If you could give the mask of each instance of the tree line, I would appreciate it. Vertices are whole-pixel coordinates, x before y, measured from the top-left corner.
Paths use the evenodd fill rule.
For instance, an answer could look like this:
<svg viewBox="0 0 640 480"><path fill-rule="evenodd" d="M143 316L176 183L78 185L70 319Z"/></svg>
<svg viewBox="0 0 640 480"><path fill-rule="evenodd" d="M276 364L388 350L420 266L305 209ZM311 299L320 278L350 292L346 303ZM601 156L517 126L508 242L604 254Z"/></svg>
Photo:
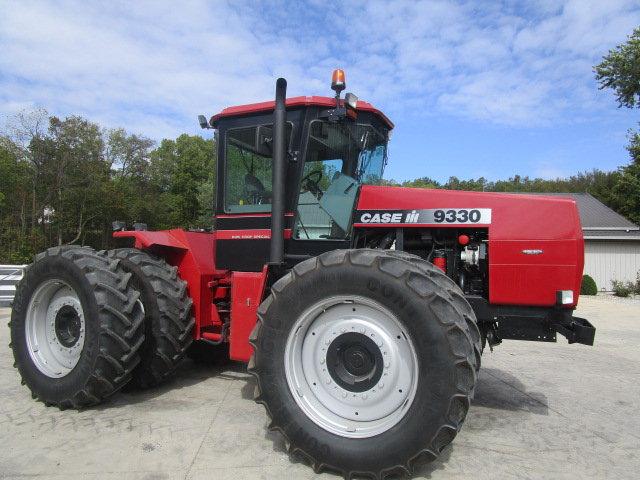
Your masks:
<svg viewBox="0 0 640 480"><path fill-rule="evenodd" d="M184 134L175 139L164 139L158 144L148 138L119 129L106 129L77 115L61 119L41 109L15 115L0 134L0 263L29 263L34 254L50 246L69 244L90 245L99 249L112 247L112 221L121 220L130 225L135 222L146 223L150 229L211 227L215 186L216 149L214 140ZM454 176L444 183L425 177L399 183L389 179L384 183L409 187L504 192L588 192L608 206L640 225L640 132L629 130L628 150L631 162L612 172L595 170L553 180L517 175L506 180L490 181L484 178L462 180ZM619 107L638 108L640 102L640 27L629 36L628 41L611 50L594 69L600 88L614 90Z"/></svg>
<svg viewBox="0 0 640 480"><path fill-rule="evenodd" d="M119 220L131 225L135 222L147 223L149 229L182 228L210 228L212 223L215 182L216 150L214 140L196 136L182 135L175 139L164 139L158 144L148 138L118 129L107 130L84 118L73 116L62 119L39 110L20 114L12 118L0 139L0 263L28 263L34 254L50 246L70 244L90 245L99 249L112 247L112 221ZM636 221L640 221L636 212L628 210L629 197L624 189L626 173L622 170L610 172L595 170L553 180L516 176L507 180L489 181L483 178L463 180L453 176L443 183L428 177L419 178L400 183L389 179L385 184L421 188L440 188L458 190L506 192L588 192L610 207Z"/></svg>
<svg viewBox="0 0 640 480"><path fill-rule="evenodd" d="M135 222L144 222L154 229L179 227L188 228L209 227L211 223L216 155L213 141L197 136L182 135L175 139L164 139L158 144L146 137L129 133L122 129L104 129L97 124L76 115L61 119L42 110L20 113L10 120L0 138L0 263L17 263L30 262L33 254L53 245L77 244L90 245L99 249L112 247L112 220L123 220L129 225Z"/></svg>

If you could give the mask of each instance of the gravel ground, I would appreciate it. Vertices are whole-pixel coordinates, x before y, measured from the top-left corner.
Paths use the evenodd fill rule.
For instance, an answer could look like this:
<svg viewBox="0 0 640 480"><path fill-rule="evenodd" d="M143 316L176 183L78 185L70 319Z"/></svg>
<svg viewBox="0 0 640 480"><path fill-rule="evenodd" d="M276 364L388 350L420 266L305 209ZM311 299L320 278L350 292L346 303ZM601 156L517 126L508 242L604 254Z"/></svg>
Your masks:
<svg viewBox="0 0 640 480"><path fill-rule="evenodd" d="M508 341L484 356L476 397L461 433L437 461L417 472L416 478L443 479L636 479L640 470L640 417L636 411L640 394L640 302L636 299L618 299L607 296L582 297L578 313L597 326L596 346L568 345L563 338L556 344ZM121 393L105 405L82 411L59 411L33 401L12 367L13 360L8 347L8 328L0 328L0 445L0 478L13 479L38 478L71 479L223 479L253 478L338 479L331 474L316 475L300 461L287 455L281 437L267 432L265 411L251 400L254 385L241 364L233 364L222 369L207 368L184 361L175 379L163 386L146 392ZM5 324L10 310L0 308L0 318Z"/></svg>
<svg viewBox="0 0 640 480"><path fill-rule="evenodd" d="M640 295L632 295L628 297L618 297L612 294L603 293L599 293L596 297L597 300L600 301L612 302L624 305L640 305ZM583 299L588 297L582 296Z"/></svg>

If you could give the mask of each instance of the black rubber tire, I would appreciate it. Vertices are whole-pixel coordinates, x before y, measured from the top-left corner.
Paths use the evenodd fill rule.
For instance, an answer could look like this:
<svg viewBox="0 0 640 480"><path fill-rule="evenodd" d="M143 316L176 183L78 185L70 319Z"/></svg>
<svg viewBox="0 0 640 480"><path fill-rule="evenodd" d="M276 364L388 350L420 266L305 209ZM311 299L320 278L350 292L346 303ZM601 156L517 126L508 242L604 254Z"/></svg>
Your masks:
<svg viewBox="0 0 640 480"><path fill-rule="evenodd" d="M187 293L187 284L177 274L177 269L167 264L164 260L139 249L129 248L110 250L108 254L111 258L118 259L125 270L133 275L132 284L141 294L140 298L144 307L145 317L144 324L145 340L140 350L141 361L133 372L132 385L141 388L148 388L158 385L172 374L192 343L193 339L192 333L195 322L192 313L193 302Z"/></svg>
<svg viewBox="0 0 640 480"><path fill-rule="evenodd" d="M138 353L144 339L142 309L138 301L139 293L131 286L131 276L122 269L119 261L111 259L105 253L82 247L54 247L36 256L33 264L28 267L16 290L10 323L11 343L16 367L21 375L22 383L27 385L35 399L62 409L79 408L96 404L118 391L131 379L133 371L140 359ZM36 288L44 281L52 278L64 280L77 292L85 314L85 341L78 364L65 376L58 378L51 378L43 374L34 364L28 352L25 331L25 319L29 302Z"/></svg>
<svg viewBox="0 0 640 480"><path fill-rule="evenodd" d="M249 339L255 350L247 369L257 378L256 401L264 405L270 420L269 429L280 431L289 445L289 451L298 453L307 459L316 472L325 470L338 472L346 478L379 478L411 475L416 465L434 460L446 445L452 441L461 427L469 407L476 381L476 343L469 324L455 303L459 288L441 272L423 268L391 251L360 249L332 251L300 263L272 286L271 293L259 307L257 324ZM330 296L350 294L367 297L379 302L397 316L412 338L418 357L419 369L417 391L407 414L392 428L374 437L359 439L347 438L329 433L310 420L294 400L286 379L284 353L291 328L301 313L311 304Z"/></svg>
<svg viewBox="0 0 640 480"><path fill-rule="evenodd" d="M479 371L481 364L481 357L484 350L485 342L486 338L482 336L477 323L477 319L473 309L464 296L458 285L449 277L444 275L451 287L450 294L453 300L453 304L460 312L464 317L468 325L473 342L475 355L475 361L474 366L476 371ZM430 277L434 275L441 277L444 273L440 269L430 262L418 256L403 251L387 250L387 254L407 261L419 268Z"/></svg>
<svg viewBox="0 0 640 480"><path fill-rule="evenodd" d="M202 341L194 341L186 352L187 357L196 363L211 366L225 365L230 362L229 353L229 344L211 345Z"/></svg>

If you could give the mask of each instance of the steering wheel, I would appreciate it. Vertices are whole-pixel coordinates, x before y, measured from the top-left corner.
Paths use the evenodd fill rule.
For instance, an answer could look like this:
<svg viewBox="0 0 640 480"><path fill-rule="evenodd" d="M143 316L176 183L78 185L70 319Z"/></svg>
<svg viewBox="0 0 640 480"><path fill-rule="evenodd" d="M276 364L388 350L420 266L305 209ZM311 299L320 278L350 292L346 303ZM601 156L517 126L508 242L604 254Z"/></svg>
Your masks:
<svg viewBox="0 0 640 480"><path fill-rule="evenodd" d="M323 193L318 183L322 180L323 172L320 170L316 170L309 173L302 178L301 183L301 193L310 192L319 199Z"/></svg>

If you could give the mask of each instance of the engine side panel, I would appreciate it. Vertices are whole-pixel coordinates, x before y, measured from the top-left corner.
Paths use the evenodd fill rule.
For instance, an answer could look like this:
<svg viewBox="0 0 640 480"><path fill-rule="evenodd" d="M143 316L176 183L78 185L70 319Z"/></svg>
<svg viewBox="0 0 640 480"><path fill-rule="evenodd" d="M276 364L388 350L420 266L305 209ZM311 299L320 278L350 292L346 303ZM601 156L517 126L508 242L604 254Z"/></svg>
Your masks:
<svg viewBox="0 0 640 480"><path fill-rule="evenodd" d="M574 307L580 287L584 260L584 246L578 210L573 200L555 197L485 192L472 192L368 186L362 186L354 219L354 228L402 227L421 228L482 228L488 230L489 300L491 304L549 306L555 305L557 290L574 290ZM469 211L479 211L473 215L474 222L469 221ZM439 213L433 214L438 210L444 211L444 217ZM377 217L373 212L381 212Z"/></svg>

